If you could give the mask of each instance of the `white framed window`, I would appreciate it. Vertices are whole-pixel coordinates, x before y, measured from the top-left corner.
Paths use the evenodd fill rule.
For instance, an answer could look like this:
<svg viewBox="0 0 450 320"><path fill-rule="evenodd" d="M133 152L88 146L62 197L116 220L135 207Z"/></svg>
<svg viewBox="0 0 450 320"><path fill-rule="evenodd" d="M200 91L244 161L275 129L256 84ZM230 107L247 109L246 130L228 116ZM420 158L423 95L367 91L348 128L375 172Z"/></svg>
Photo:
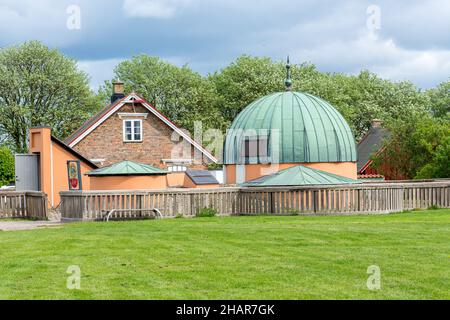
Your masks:
<svg viewBox="0 0 450 320"><path fill-rule="evenodd" d="M168 169L169 172L184 172L188 169L187 168L186 166L178 165L172 165L174 166L169 166Z"/></svg>
<svg viewBox="0 0 450 320"><path fill-rule="evenodd" d="M142 140L142 120L140 119L127 119L123 120L123 141L126 142L141 142Z"/></svg>

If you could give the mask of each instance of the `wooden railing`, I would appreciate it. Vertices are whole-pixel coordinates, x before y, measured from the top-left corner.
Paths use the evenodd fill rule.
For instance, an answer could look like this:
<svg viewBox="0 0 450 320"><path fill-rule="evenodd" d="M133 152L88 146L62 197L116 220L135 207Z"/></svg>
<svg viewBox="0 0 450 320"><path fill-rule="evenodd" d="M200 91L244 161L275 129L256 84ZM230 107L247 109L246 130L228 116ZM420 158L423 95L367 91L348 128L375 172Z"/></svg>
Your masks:
<svg viewBox="0 0 450 320"><path fill-rule="evenodd" d="M237 213L238 192L239 188L217 188L213 189L184 189L141 191L94 191L72 192L61 192L61 218L64 220L100 220L111 210L116 209L120 209L117 218L138 218L139 212L133 209L159 209L162 213L164 217L174 217L178 215L191 216L195 216L202 208L215 208L221 215L231 215ZM122 210L124 209L130 209L130 211Z"/></svg>
<svg viewBox="0 0 450 320"><path fill-rule="evenodd" d="M42 192L28 191L7 191L3 192L0 192L0 218L22 218L45 219L47 218L48 203L46 194Z"/></svg>
<svg viewBox="0 0 450 320"><path fill-rule="evenodd" d="M138 191L129 190L123 191L103 191L61 192L61 215L63 220L100 220L110 211L114 209L120 209L119 218L127 219L139 217L139 210L158 209L164 217L174 217L178 215L193 216L204 208L214 208L219 215L264 214L284 215L293 214L332 214L341 215L356 214L389 213L435 206L450 208L450 180L424 182L387 183L320 186L253 188L234 188L228 187L212 189L182 189Z"/></svg>
<svg viewBox="0 0 450 320"><path fill-rule="evenodd" d="M368 213L386 213L403 211L403 189L399 186L381 186L373 187L356 185L346 186L311 187L293 188L247 189L241 190L240 212L251 214L259 214L263 213L278 214L345 214Z"/></svg>
<svg viewBox="0 0 450 320"><path fill-rule="evenodd" d="M404 210L425 209L434 206L445 208L450 208L450 180L442 180L440 181L432 182L412 183L408 183L404 185Z"/></svg>

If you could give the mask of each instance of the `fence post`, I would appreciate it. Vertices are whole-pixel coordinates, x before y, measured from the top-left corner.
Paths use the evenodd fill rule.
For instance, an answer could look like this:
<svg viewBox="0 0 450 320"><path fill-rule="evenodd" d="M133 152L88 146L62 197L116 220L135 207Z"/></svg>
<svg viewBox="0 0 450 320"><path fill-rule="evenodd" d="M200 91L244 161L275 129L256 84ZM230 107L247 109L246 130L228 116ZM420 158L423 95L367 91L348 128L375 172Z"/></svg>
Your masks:
<svg viewBox="0 0 450 320"><path fill-rule="evenodd" d="M318 201L317 192L318 192L317 190L313 190L312 197L313 195L313 212L316 213L317 213L318 205Z"/></svg>

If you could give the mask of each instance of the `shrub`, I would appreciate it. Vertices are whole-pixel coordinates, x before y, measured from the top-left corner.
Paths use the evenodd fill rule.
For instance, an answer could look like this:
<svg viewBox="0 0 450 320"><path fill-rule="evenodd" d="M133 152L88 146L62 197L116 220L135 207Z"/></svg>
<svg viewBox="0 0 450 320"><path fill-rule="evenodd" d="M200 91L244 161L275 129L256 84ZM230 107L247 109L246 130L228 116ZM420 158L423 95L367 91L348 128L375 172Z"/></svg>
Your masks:
<svg viewBox="0 0 450 320"><path fill-rule="evenodd" d="M14 164L14 157L12 153L9 148L3 146L1 147L0 148L0 186L7 185L15 181Z"/></svg>
<svg viewBox="0 0 450 320"><path fill-rule="evenodd" d="M210 163L207 165L207 169L210 170L221 170L223 167L223 165L219 163Z"/></svg>
<svg viewBox="0 0 450 320"><path fill-rule="evenodd" d="M213 208L203 208L195 215L198 217L213 217L217 214L217 210Z"/></svg>
<svg viewBox="0 0 450 320"><path fill-rule="evenodd" d="M431 205L433 206L429 206L428 209L429 210L437 210L441 208L437 205Z"/></svg>
<svg viewBox="0 0 450 320"><path fill-rule="evenodd" d="M292 216L296 216L300 215L300 211L296 209L289 209L288 211L288 215Z"/></svg>

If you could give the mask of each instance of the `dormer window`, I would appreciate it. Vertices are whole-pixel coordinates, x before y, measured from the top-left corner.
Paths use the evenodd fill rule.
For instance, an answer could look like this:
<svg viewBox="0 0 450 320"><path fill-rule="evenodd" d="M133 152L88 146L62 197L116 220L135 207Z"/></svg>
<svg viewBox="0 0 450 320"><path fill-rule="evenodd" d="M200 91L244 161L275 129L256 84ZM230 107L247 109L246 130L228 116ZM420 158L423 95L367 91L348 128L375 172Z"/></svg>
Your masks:
<svg viewBox="0 0 450 320"><path fill-rule="evenodd" d="M126 142L141 142L142 140L142 120L140 119L127 119L123 120L123 141Z"/></svg>

